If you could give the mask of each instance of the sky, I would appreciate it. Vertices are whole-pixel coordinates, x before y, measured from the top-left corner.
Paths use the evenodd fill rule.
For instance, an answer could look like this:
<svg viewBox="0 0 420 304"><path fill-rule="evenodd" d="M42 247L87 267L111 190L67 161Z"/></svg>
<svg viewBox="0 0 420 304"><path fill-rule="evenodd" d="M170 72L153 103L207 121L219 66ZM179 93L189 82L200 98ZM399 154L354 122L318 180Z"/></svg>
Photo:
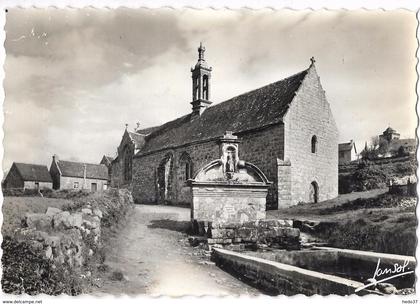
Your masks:
<svg viewBox="0 0 420 304"><path fill-rule="evenodd" d="M62 159L98 163L104 154L114 156L127 122L130 131L139 123L142 128L158 125L191 112L191 68L197 62L197 48L201 40L206 47L205 60L213 67L211 89L212 100L214 104L289 76L307 68L313 55L316 60L316 67L339 130L341 143L354 139L359 150L374 136L391 126L405 137L414 137L417 123L415 112L416 58L416 18L414 13L405 10L383 11L346 11L238 10L106 9L27 9L15 8L9 10L6 17L4 104L4 149L3 170L7 170L14 161L50 165L52 155L57 154Z"/></svg>

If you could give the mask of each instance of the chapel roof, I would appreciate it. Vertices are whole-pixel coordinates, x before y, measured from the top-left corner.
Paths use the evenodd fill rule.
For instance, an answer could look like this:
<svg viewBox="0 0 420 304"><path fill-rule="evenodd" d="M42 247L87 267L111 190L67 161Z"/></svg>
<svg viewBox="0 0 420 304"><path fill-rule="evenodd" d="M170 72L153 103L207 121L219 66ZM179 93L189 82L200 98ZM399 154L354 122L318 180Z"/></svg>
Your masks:
<svg viewBox="0 0 420 304"><path fill-rule="evenodd" d="M222 136L227 130L237 133L258 129L272 125L281 122L303 80L308 73L307 69L296 74L276 82L248 92L232 98L228 100L207 108L199 117L191 118L191 114L186 115L157 127L154 127L152 131L146 138L146 142L142 149L138 153L139 155L167 148L179 146L197 141L215 138Z"/></svg>
<svg viewBox="0 0 420 304"><path fill-rule="evenodd" d="M62 176L73 177L78 177L83 178L84 176L85 165L86 167L86 178L98 179L102 179L107 180L108 178L108 169L105 165L99 164L92 164L79 162L59 160L58 159L57 164Z"/></svg>
<svg viewBox="0 0 420 304"><path fill-rule="evenodd" d="M31 164L21 163L15 163L17 162L13 163L13 164L24 181L50 182L52 182L52 179L47 167L48 166L42 165Z"/></svg>

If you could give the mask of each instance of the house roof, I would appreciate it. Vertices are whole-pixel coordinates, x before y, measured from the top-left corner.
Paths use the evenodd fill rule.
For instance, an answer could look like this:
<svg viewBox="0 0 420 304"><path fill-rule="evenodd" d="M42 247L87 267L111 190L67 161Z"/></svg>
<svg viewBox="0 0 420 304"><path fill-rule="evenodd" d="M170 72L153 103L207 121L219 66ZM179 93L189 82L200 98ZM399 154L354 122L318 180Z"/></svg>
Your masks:
<svg viewBox="0 0 420 304"><path fill-rule="evenodd" d="M186 115L157 127L154 127L153 132L146 137L146 142L139 155L162 149L179 146L193 142L220 137L227 131L231 131L237 133L261 128L281 122L303 80L308 72L308 68L294 75L284 79L238 96L223 102L207 108L200 117L191 119L191 114Z"/></svg>
<svg viewBox="0 0 420 304"><path fill-rule="evenodd" d="M395 129L394 129L390 127L389 127L382 133L385 134L398 134Z"/></svg>
<svg viewBox="0 0 420 304"><path fill-rule="evenodd" d="M57 164L62 176L73 177L77 177L84 178L84 170L86 165L86 178L98 179L102 179L107 180L108 178L108 170L105 165L97 164L91 164L78 162L58 160Z"/></svg>
<svg viewBox="0 0 420 304"><path fill-rule="evenodd" d="M47 167L48 166L42 165L31 164L19 163L13 163L16 168L18 172L24 181L50 182L52 182L52 179Z"/></svg>
<svg viewBox="0 0 420 304"><path fill-rule="evenodd" d="M352 150L354 146L354 142L353 141L349 141L351 142L341 143L338 145L338 148L340 152L343 151L348 151Z"/></svg>
<svg viewBox="0 0 420 304"><path fill-rule="evenodd" d="M104 155L101 161L101 163L104 159L109 163L110 163L115 159L112 157Z"/></svg>

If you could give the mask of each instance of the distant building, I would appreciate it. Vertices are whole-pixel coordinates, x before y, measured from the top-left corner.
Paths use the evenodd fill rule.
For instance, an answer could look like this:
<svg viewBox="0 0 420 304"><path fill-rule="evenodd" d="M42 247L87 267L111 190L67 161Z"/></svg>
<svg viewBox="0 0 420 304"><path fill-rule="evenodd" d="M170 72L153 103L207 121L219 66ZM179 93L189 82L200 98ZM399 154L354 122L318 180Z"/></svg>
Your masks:
<svg viewBox="0 0 420 304"><path fill-rule="evenodd" d="M412 138L404 139L400 139L400 135L397 131L390 127L388 127L379 137L380 146L384 141L387 145L387 152L380 156L384 157L401 156L405 155L414 154L416 150L417 144L416 139Z"/></svg>
<svg viewBox="0 0 420 304"><path fill-rule="evenodd" d="M47 166L43 165L16 163L14 162L11 167L3 183L3 187L7 189L52 189L53 183L51 176L48 170Z"/></svg>
<svg viewBox="0 0 420 304"><path fill-rule="evenodd" d="M132 176L132 168L133 156L143 147L145 143L145 139L148 134L157 129L156 127L149 128L140 130L136 130L135 132L128 131L127 125L119 145L117 151L118 156L112 161L112 185L115 187L127 186L131 184Z"/></svg>
<svg viewBox="0 0 420 304"><path fill-rule="evenodd" d="M389 151L391 155L396 155L403 154L407 155L408 154L413 154L416 152L417 142L415 138L410 138L406 139L396 139L392 140L389 147Z"/></svg>
<svg viewBox="0 0 420 304"><path fill-rule="evenodd" d="M102 164L91 164L78 162L58 160L58 156L54 155L52 159L52 163L50 168L50 172L53 182L53 189L86 189L94 192L99 191L106 190L108 186L108 168Z"/></svg>
<svg viewBox="0 0 420 304"><path fill-rule="evenodd" d="M389 127L382 133L384 134L380 135L379 136L379 140L385 140L389 142L391 142L393 140L398 139L400 138L400 134L396 132L393 128Z"/></svg>
<svg viewBox="0 0 420 304"><path fill-rule="evenodd" d="M341 143L338 145L339 161L339 165L351 162L351 161L356 160L358 159L357 150L355 144L353 140L349 141L351 142Z"/></svg>
<svg viewBox="0 0 420 304"><path fill-rule="evenodd" d="M105 165L107 167L108 171L108 185L110 185L112 172L112 163L114 159L114 158L104 155L100 162L101 165Z"/></svg>

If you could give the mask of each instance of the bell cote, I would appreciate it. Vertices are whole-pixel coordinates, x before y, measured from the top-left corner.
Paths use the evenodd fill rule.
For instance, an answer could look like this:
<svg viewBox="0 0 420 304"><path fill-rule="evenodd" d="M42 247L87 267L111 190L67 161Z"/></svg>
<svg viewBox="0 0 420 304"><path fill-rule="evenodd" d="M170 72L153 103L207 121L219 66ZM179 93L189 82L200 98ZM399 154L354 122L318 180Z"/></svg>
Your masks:
<svg viewBox="0 0 420 304"><path fill-rule="evenodd" d="M200 43L198 50L198 60L195 67L191 68L192 78L192 103L191 101L192 109L192 117L200 116L204 111L211 103L210 98L210 84L211 74L212 68L208 66L205 60L204 55L205 51L205 47Z"/></svg>

